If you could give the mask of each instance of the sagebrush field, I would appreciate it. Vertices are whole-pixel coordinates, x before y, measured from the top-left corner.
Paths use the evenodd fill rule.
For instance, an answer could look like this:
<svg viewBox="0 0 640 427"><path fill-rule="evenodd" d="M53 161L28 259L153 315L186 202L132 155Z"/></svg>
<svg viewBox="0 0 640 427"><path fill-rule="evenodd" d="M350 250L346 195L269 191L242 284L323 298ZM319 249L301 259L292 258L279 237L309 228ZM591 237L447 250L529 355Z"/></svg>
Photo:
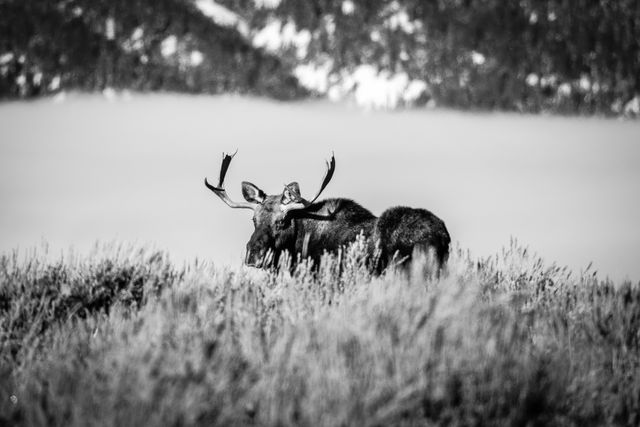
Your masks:
<svg viewBox="0 0 640 427"><path fill-rule="evenodd" d="M170 264L166 254L114 246L100 248L84 258L70 255L53 262L34 251L30 256L4 255L0 260L0 425L175 425L372 425L638 425L640 418L640 285L602 281L589 269L577 274L554 265L548 265L514 241L500 253L487 259L473 259L459 248L452 254L447 272L438 278L429 272L428 258L416 261L409 271L388 272L380 277L371 277L358 243L337 258L328 257L316 272L303 263L291 273L258 271L243 267L221 268L197 261L179 268Z"/></svg>

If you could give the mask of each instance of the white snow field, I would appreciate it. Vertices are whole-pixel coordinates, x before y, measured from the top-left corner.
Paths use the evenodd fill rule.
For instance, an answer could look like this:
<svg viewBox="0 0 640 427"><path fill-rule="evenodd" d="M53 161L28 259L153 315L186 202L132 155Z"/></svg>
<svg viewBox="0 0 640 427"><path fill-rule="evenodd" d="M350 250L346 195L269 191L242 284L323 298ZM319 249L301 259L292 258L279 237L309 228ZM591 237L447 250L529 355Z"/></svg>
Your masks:
<svg viewBox="0 0 640 427"><path fill-rule="evenodd" d="M281 192L284 184L297 179L307 197L315 193L324 174L325 160L335 151L337 170L323 197L352 197L376 214L396 204L427 208L444 219L455 242L478 257L495 254L514 237L547 260L571 267L578 273L592 261L599 274L617 280L640 280L640 122L598 119L539 117L502 114L471 114L442 111L367 112L344 105L321 102L280 103L246 98L134 94L123 97L69 95L62 103L47 99L31 102L0 103L0 253L29 250L48 241L50 255L57 256L72 247L77 252L88 252L96 241L133 243L167 250L178 263L196 258L220 264L241 264L245 244L253 230L250 211L230 209L202 185L205 174L216 183L222 152L238 151L226 179L228 194L241 200L240 181L249 180L269 193Z"/></svg>

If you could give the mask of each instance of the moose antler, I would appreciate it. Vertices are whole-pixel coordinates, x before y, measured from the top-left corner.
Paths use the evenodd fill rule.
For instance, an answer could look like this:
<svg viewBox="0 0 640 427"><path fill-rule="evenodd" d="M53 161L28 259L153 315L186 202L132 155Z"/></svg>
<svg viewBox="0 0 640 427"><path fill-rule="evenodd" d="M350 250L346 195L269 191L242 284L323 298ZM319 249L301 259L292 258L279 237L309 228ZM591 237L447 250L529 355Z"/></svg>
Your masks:
<svg viewBox="0 0 640 427"><path fill-rule="evenodd" d="M235 153L230 155L223 153L223 158L220 171L219 182L217 187L210 184L205 176L205 186L216 194L225 203L232 208L250 209L254 210L256 205L255 203L244 202L238 203L231 200L228 196L224 187L224 181L226 173L233 158L237 153L237 149Z"/></svg>
<svg viewBox="0 0 640 427"><path fill-rule="evenodd" d="M332 178L335 171L335 158L333 152L330 160L326 162L327 170L326 172L319 190L315 196L310 202L300 196L297 192L293 191L286 185L286 190L289 190L289 194L295 194L297 195L296 199L286 204L281 206L282 211L286 213L297 210L305 209L316 201L328 184Z"/></svg>

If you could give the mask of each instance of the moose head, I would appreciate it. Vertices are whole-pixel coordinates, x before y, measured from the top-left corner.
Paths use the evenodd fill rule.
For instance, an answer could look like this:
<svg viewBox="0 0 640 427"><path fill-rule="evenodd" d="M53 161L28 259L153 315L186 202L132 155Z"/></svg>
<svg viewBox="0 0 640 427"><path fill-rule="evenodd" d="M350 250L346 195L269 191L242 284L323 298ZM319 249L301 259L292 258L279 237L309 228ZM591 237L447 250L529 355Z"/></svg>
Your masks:
<svg viewBox="0 0 640 427"><path fill-rule="evenodd" d="M269 195L255 185L249 182L242 182L242 192L245 202L235 202L229 198L224 187L225 176L236 151L233 155L223 154L218 185L213 187L205 177L205 186L215 193L218 197L230 207L236 209L249 209L253 211L253 221L255 229L246 247L245 263L250 266L259 267L277 262L279 255L284 251L294 252L296 236L292 219L294 213L306 210L316 201L331 179L335 170L335 159L333 155L327 163L327 170L319 190L314 198L310 201L302 197L298 183L293 182L285 186L281 194Z"/></svg>

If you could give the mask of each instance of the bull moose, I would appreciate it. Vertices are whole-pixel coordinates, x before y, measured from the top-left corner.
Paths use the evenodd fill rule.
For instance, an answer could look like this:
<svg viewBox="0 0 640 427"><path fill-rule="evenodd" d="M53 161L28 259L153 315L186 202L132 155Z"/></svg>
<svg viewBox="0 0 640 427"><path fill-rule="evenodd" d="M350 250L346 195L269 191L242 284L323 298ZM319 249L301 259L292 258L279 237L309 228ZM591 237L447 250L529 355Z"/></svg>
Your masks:
<svg viewBox="0 0 640 427"><path fill-rule="evenodd" d="M281 194L269 195L252 183L242 181L242 193L246 202L235 202L228 197L224 185L224 178L234 155L224 154L217 186L212 186L205 177L205 186L232 208L253 210L253 221L255 229L246 247L245 264L259 268L277 264L279 255L286 251L295 256L310 257L317 264L325 251L333 252L355 241L360 233L364 234L370 254L378 260L375 268L380 272L393 259L409 259L415 249L433 250L437 264L442 267L448 258L450 241L450 236L443 221L428 210L405 207L393 207L385 210L379 218L354 201L346 198L334 198L316 201L332 178L335 170L335 159L333 155L327 163L327 170L318 192L310 201L302 197L298 183L293 182L285 186Z"/></svg>

